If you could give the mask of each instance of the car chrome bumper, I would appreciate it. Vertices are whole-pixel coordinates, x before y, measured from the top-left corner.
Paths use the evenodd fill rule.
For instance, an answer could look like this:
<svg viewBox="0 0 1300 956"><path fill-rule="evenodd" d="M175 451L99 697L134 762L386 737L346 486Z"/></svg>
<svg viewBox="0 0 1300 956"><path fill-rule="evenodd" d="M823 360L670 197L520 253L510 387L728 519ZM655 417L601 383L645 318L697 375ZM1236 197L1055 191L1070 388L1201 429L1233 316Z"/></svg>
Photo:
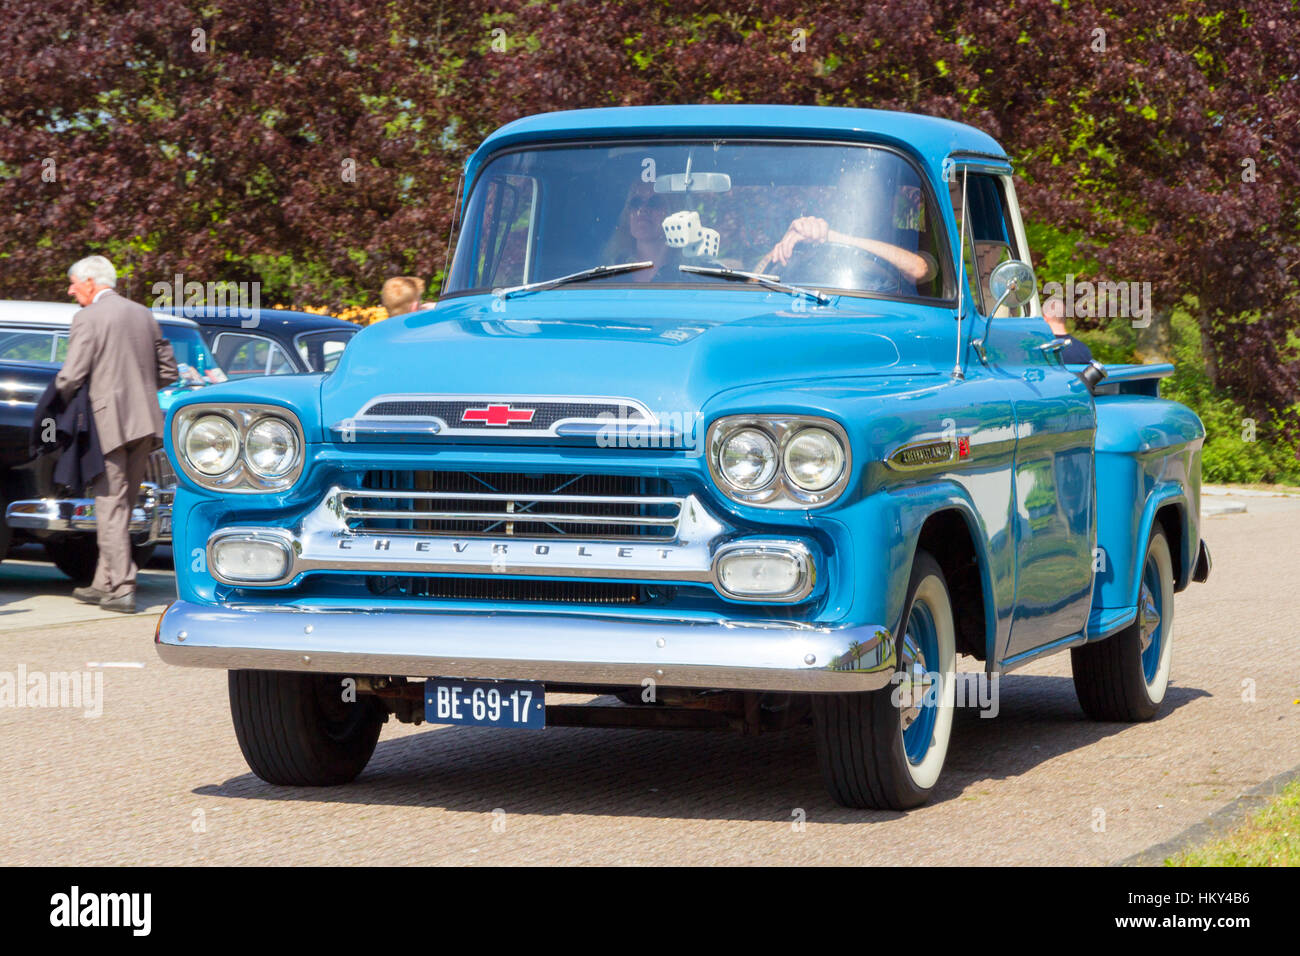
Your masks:
<svg viewBox="0 0 1300 956"><path fill-rule="evenodd" d="M10 503L6 509L5 520L9 527L48 532L94 532L96 528L94 498L72 498L60 499L46 498L20 500ZM132 536L143 537L139 544L170 543L173 491L145 483L141 488L139 501L133 511L129 527Z"/></svg>
<svg viewBox="0 0 1300 956"><path fill-rule="evenodd" d="M377 675L532 680L551 683L636 686L649 677L662 686L786 692L838 692L874 690L888 685L894 666L894 643L886 629L874 626L830 628L784 622L656 620L625 616L510 612L325 610L212 606L180 601L171 604L160 619L156 636L158 654L167 663L202 667Z"/></svg>

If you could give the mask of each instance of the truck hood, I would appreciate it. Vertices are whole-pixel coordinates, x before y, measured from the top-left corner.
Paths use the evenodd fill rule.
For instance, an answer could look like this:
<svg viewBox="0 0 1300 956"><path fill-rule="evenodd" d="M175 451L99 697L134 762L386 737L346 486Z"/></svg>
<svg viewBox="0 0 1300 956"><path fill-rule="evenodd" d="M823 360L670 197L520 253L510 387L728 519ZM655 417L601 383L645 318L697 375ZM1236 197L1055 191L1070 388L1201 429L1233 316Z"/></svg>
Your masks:
<svg viewBox="0 0 1300 956"><path fill-rule="evenodd" d="M947 330L952 313L932 306L841 296L825 307L784 293L720 290L583 290L563 289L501 300L491 296L465 296L442 301L434 308L381 322L358 333L321 389L324 426L352 417L378 395L415 394L518 396L598 396L636 399L652 410L695 412L719 393L738 386L833 377L929 374L952 359L936 331Z"/></svg>

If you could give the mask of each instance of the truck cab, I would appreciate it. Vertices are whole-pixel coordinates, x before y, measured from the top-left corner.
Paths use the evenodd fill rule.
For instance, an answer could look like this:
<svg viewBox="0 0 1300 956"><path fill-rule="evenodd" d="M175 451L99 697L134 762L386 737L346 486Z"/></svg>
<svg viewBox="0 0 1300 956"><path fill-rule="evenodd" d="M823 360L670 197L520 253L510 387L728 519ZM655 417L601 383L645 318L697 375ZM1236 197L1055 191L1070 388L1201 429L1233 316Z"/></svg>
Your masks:
<svg viewBox="0 0 1300 956"><path fill-rule="evenodd" d="M571 111L526 118L495 131L467 161L455 257L437 306L363 329L330 374L224 384L178 401L168 417L168 449L177 464L178 601L163 615L156 640L165 661L228 669L236 733L253 772L274 783L341 784L362 771L386 719L504 726L719 726L755 733L811 726L828 790L846 806L903 809L927 800L941 774L958 697L957 654L970 656L988 679L1049 653L1071 650L1081 706L1096 719L1150 719L1166 693L1175 591L1209 573L1199 529L1199 454L1205 431L1192 411L1158 397L1158 369L1068 369L1043 317L1008 158L992 138L962 123L898 113L820 107L690 106ZM615 695L621 707L550 704L547 692Z"/></svg>

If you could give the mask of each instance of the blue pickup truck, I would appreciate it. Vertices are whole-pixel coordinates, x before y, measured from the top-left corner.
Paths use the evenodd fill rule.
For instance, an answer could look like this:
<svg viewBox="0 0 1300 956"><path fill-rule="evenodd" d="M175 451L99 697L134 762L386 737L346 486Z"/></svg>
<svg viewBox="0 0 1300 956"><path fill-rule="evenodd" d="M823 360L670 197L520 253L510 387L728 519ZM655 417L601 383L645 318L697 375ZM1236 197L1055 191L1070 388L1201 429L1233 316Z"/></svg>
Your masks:
<svg viewBox="0 0 1300 956"><path fill-rule="evenodd" d="M1167 366L1066 368L1042 314L1008 159L994 139L964 124L909 114L833 108L717 105L583 110L528 117L495 131L467 161L455 256L438 306L363 329L331 373L221 384L178 400L168 416L167 448L180 470L174 513L179 597L158 624L157 651L169 663L227 669L235 732L252 771L277 785L340 785L363 771L386 719L494 726L706 727L810 733L831 796L848 807L905 809L926 801L938 782L964 677L988 678L1069 648L1080 706L1098 721L1139 721L1155 716L1169 684L1175 593L1210 573L1198 515L1202 424L1191 410L1157 396ZM555 702L551 694L600 695L592 704Z"/></svg>

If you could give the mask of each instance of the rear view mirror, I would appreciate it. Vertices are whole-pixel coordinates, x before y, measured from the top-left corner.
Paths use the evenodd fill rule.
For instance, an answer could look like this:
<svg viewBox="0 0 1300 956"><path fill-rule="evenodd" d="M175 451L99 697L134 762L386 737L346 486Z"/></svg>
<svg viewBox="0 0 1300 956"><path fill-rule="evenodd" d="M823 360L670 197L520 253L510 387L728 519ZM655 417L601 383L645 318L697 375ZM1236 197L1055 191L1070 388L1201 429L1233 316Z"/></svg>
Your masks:
<svg viewBox="0 0 1300 956"><path fill-rule="evenodd" d="M1024 307L1035 295L1035 278L1032 268L1025 262L1018 260L1009 260L1001 263L992 270L989 280L989 289L997 301L989 315L994 315L1003 304L1009 301L1016 307Z"/></svg>
<svg viewBox="0 0 1300 956"><path fill-rule="evenodd" d="M656 178L654 185L654 193L695 193L700 192L709 193L728 192L731 188L731 179L728 174L712 172L689 172L672 174Z"/></svg>

